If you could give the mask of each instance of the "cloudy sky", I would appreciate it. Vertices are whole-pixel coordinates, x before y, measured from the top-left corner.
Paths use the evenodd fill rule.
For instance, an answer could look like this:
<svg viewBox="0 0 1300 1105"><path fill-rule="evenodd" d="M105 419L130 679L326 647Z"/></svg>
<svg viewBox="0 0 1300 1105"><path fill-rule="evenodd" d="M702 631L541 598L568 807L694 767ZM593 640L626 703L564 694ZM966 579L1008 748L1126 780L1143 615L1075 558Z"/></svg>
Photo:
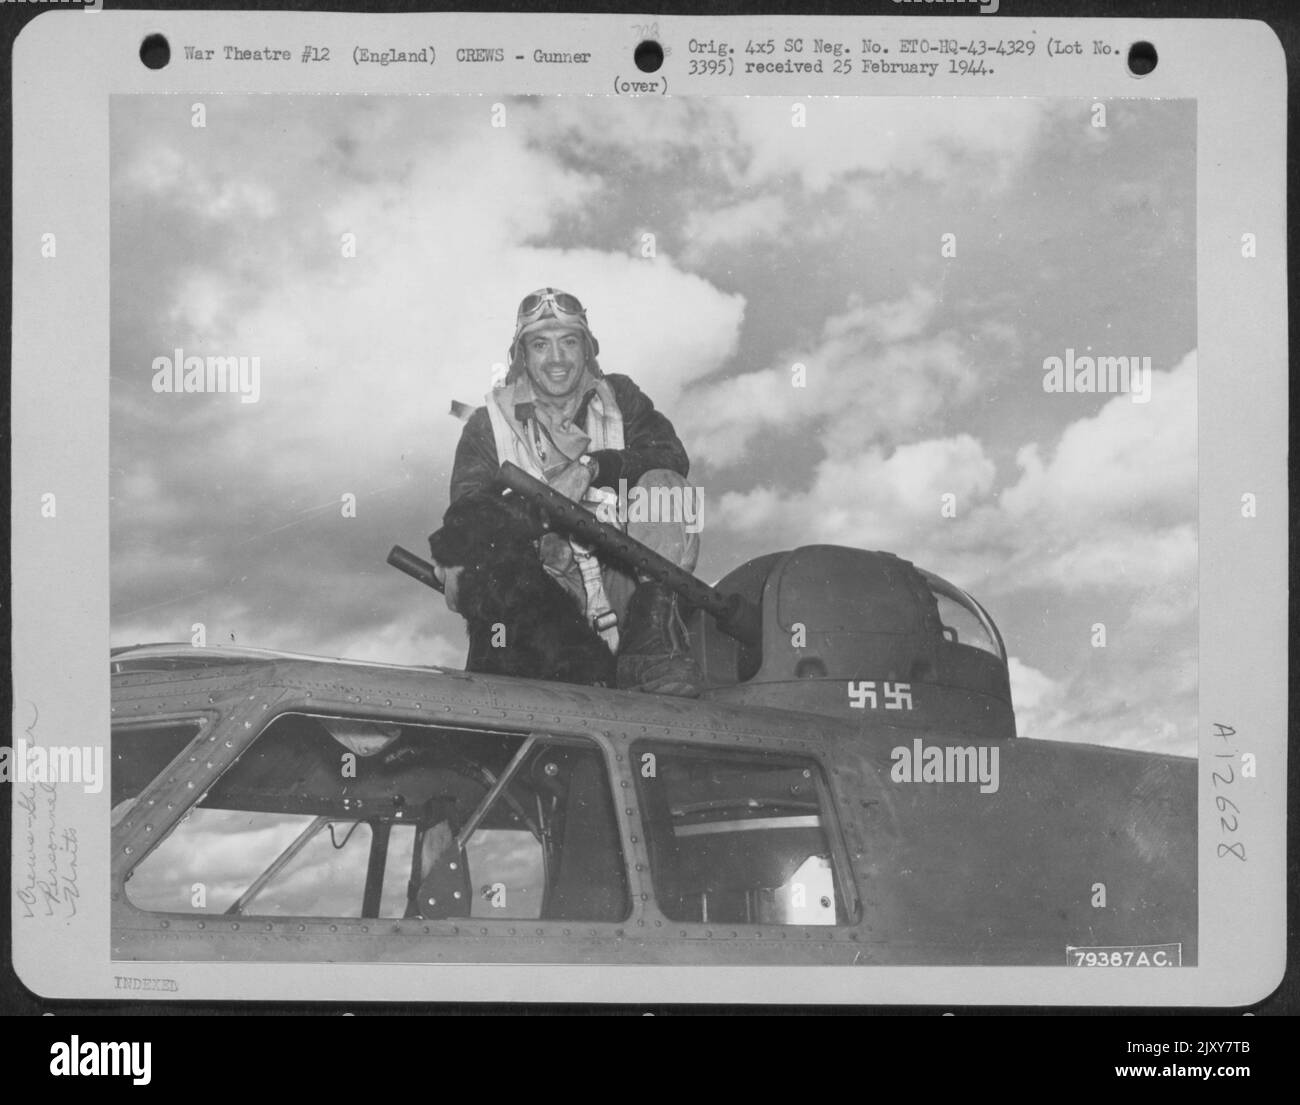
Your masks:
<svg viewBox="0 0 1300 1105"><path fill-rule="evenodd" d="M451 400L480 404L510 340L517 301L537 285L560 285L585 301L606 371L628 373L676 423L706 497L700 575L714 580L751 556L803 543L836 543L891 550L956 582L988 607L1008 644L1021 735L1195 753L1197 588L1194 104L1112 100L1099 128L1089 101L866 99L806 101L806 127L791 126L791 102L780 98L507 100L504 127L492 127L492 101L476 97L206 97L205 127L194 127L190 97L115 97L112 112L112 642L187 641L200 621L210 642L412 663L462 665L464 628L435 595L383 564L393 542L423 554L443 511L459 423L447 414ZM260 398L154 392L152 363L180 348L186 355L259 357ZM1044 393L1044 358L1074 354L1150 357L1151 396ZM792 387L792 365L806 365L806 387ZM955 495L956 517L941 516L942 496ZM1105 624L1106 648L1093 647L1095 623Z"/></svg>

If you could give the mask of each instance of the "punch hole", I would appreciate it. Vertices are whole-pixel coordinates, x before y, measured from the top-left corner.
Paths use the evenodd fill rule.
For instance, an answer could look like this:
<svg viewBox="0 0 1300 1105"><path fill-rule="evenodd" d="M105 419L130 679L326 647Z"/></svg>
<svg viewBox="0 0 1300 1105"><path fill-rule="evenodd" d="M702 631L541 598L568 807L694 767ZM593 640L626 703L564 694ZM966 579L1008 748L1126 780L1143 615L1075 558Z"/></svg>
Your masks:
<svg viewBox="0 0 1300 1105"><path fill-rule="evenodd" d="M660 44L653 40L644 40L636 46L634 53L634 61L639 70L646 73L654 73L660 69L664 60L664 53Z"/></svg>
<svg viewBox="0 0 1300 1105"><path fill-rule="evenodd" d="M1139 77L1147 75L1155 69L1158 61L1158 56L1154 45L1146 41L1139 41L1130 46L1128 54L1128 66L1132 74Z"/></svg>
<svg viewBox="0 0 1300 1105"><path fill-rule="evenodd" d="M143 41L140 48L140 59L146 67L156 70L165 67L170 61L170 46L165 36L161 34L150 34Z"/></svg>

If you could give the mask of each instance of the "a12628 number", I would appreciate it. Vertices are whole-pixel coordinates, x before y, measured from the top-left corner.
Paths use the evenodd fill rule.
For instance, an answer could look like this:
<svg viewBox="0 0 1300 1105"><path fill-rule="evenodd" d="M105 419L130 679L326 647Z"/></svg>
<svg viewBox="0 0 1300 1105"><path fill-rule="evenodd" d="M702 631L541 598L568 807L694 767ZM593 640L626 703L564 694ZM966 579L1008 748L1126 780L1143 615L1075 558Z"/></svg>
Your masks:
<svg viewBox="0 0 1300 1105"><path fill-rule="evenodd" d="M1216 844L1216 854L1220 860L1231 856L1244 863L1247 858L1244 842L1239 839L1234 839L1240 828L1240 807L1223 792L1234 785L1236 774L1233 763L1239 757L1235 748L1214 753L1215 762L1211 775L1215 808L1219 815L1219 833L1221 838ZM1214 723L1215 735L1225 742L1237 732L1233 727L1219 723Z"/></svg>

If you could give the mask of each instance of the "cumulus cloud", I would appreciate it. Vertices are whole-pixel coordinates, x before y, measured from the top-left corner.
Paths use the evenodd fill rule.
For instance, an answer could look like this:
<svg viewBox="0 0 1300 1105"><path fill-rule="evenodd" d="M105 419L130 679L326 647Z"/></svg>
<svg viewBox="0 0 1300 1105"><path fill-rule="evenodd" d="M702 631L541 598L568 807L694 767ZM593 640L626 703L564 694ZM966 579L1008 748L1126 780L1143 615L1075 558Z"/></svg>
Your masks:
<svg viewBox="0 0 1300 1105"><path fill-rule="evenodd" d="M817 464L810 484L783 491L762 487L722 496L717 517L739 531L768 531L775 539L796 540L803 534L849 544L890 542L950 558L974 550L991 564L988 583L999 591L1017 591L1048 585L1066 592L1107 586L1134 592L1184 583L1197 568L1194 351L1168 372L1156 372L1151 404L1133 404L1127 396L1112 398L1096 414L1068 424L1044 462L1035 443L1017 452L1018 478L997 495L997 468L985 445L968 434L911 442L888 451L877 447L845 455L832 452ZM762 385L778 395L775 374L755 374L749 403ZM939 506L945 493L956 497L957 518L945 522ZM736 404L738 381L726 386Z"/></svg>
<svg viewBox="0 0 1300 1105"><path fill-rule="evenodd" d="M385 621L377 627L366 627L348 632L341 632L323 640L315 639L303 645L304 650L345 659L420 666L436 666L457 669L462 668L467 652L467 645L463 632L453 637L433 630L428 610L416 607Z"/></svg>
<svg viewBox="0 0 1300 1105"><path fill-rule="evenodd" d="M1001 496L1004 509L1016 519L1049 513L1062 524L1074 518L1086 527L1103 520L1140 517L1159 522L1171 503L1180 516L1197 486L1196 357L1193 351L1169 371L1152 371L1150 401L1136 403L1130 394L1110 399L1095 416L1072 422L1060 437L1049 461L1044 462L1037 444L1026 444L1017 455L1022 477ZM1056 393L1051 399L1068 402L1079 397Z"/></svg>
<svg viewBox="0 0 1300 1105"><path fill-rule="evenodd" d="M1140 664L1101 663L1084 665L1082 671L1065 680L1054 680L1012 661L1012 688L1019 735L1025 738L1101 745L1183 756L1196 755L1196 734L1195 662L1179 652L1171 664L1148 661ZM1136 679L1145 684L1140 692L1133 689Z"/></svg>
<svg viewBox="0 0 1300 1105"><path fill-rule="evenodd" d="M1171 370L1152 372L1150 402L1137 404L1126 394L1108 400L1096 415L1073 422L1064 430L1047 461L1035 442L1022 447L1016 455L1021 477L1001 494L998 504L1008 523L1032 527L1033 539L1013 560L1022 586L1048 582L1071 591L1087 587L1149 588L1175 584L1195 573L1197 562L1196 502L1197 454L1196 354L1193 350ZM1070 398L1053 394L1044 400Z"/></svg>
<svg viewBox="0 0 1300 1105"><path fill-rule="evenodd" d="M522 107L534 144L562 148L584 163L619 163L641 171L690 164L736 188L757 188L795 177L805 189L818 193L838 183L870 176L920 177L934 181L960 180L966 188L1000 188L1015 175L1053 109L1043 100L986 98L936 100L921 98L758 97L722 97L711 101L623 101L586 97L558 98L543 105L534 100ZM792 126L792 108L803 105L804 126Z"/></svg>
<svg viewBox="0 0 1300 1105"><path fill-rule="evenodd" d="M784 431L813 429L829 453L841 453L877 439L891 441L926 430L943 409L961 405L991 381L977 373L953 332L926 333L938 300L933 291L917 285L900 298L879 303L853 302L845 312L827 318L818 342L806 350L789 349L769 366L758 371L712 381L690 390L682 421L683 432L700 443L696 453L717 467L742 463L756 440L778 426Z"/></svg>
<svg viewBox="0 0 1300 1105"><path fill-rule="evenodd" d="M769 194L746 199L728 206L690 214L683 231L691 246L691 258L697 261L719 245L734 246L750 243L755 239L770 237L781 232L790 216L789 208L780 196Z"/></svg>
<svg viewBox="0 0 1300 1105"><path fill-rule="evenodd" d="M840 239L848 226L878 208L878 199L905 182L920 182L969 193L998 194L1016 177L1055 110L1044 101L984 98L977 100L795 98L763 96L663 102L560 98L541 106L534 100L521 107L533 146L563 149L572 162L606 171L651 174L676 171L696 177L692 209L683 228L686 262L698 266L716 253L766 242ZM804 114L803 126L790 125L796 105Z"/></svg>
<svg viewBox="0 0 1300 1105"><path fill-rule="evenodd" d="M1171 663L1106 663L1104 650L1097 650L1095 656L1064 678L1056 679L1012 656L1008 661L1018 737L1030 739L1101 745L1187 756L1195 755L1195 662L1182 654ZM1147 683L1144 693L1134 692L1134 682L1139 679Z"/></svg>
<svg viewBox="0 0 1300 1105"><path fill-rule="evenodd" d="M1008 660L1012 700L1016 716L1018 737L1060 739L1062 725L1068 722L1069 714L1064 708L1068 686L1067 682L1054 679L1013 655Z"/></svg>
<svg viewBox="0 0 1300 1105"><path fill-rule="evenodd" d="M916 546L922 535L942 523L943 496L952 494L961 502L986 496L995 479L995 467L978 442L967 434L952 438L922 441L899 447L889 453L877 448L851 457L826 459L818 465L812 487L781 496L766 488L724 495L718 505L718 519L738 532L763 532L775 544L803 543L812 534L819 542L902 551Z"/></svg>
<svg viewBox="0 0 1300 1105"><path fill-rule="evenodd" d="M185 150L162 139L157 139L130 151L120 168L117 182L122 188L166 202L181 205L196 219L219 222L238 217L265 221L280 211L279 199L274 189L257 179L214 176L203 171L199 163L190 157Z"/></svg>
<svg viewBox="0 0 1300 1105"><path fill-rule="evenodd" d="M749 183L795 172L809 190L822 190L838 179L857 174L915 176L936 181L961 180L964 187L1002 187L1028 152L1047 114L1044 100L987 98L946 100L938 107L924 98L874 98L863 101L834 98L805 98L797 101L773 97L749 97L729 104L737 131L749 151L742 178ZM791 107L797 102L805 105L805 126L791 126Z"/></svg>

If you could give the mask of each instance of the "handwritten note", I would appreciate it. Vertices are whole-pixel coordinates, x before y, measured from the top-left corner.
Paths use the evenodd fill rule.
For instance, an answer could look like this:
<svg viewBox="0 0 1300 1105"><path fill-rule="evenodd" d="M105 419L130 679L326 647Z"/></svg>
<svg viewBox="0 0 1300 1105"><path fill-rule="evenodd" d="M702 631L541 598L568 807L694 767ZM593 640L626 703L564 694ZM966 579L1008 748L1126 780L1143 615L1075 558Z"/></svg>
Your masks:
<svg viewBox="0 0 1300 1105"><path fill-rule="evenodd" d="M13 884L24 918L57 918L67 921L77 914L80 895L78 884L78 841L76 828L60 826L58 813L59 783L40 782L22 785L17 791L14 831L19 843L21 860L14 872ZM36 743L35 728L39 714L33 703L33 720L26 730L32 744Z"/></svg>

